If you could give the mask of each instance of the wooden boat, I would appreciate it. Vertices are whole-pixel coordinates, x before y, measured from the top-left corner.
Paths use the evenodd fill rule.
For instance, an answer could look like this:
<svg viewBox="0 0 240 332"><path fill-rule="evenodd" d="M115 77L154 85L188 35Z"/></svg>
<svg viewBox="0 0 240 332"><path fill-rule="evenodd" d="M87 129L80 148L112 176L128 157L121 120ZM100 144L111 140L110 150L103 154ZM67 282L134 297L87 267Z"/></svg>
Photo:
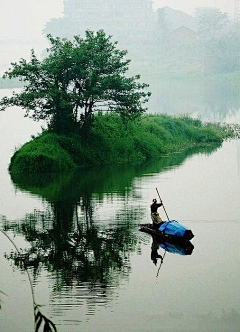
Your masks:
<svg viewBox="0 0 240 332"><path fill-rule="evenodd" d="M140 231L166 239L167 240L173 241L182 242L190 241L194 236L191 230L174 220L170 220L172 221L167 221L162 223L159 228L155 228L152 224L141 224L140 227Z"/></svg>

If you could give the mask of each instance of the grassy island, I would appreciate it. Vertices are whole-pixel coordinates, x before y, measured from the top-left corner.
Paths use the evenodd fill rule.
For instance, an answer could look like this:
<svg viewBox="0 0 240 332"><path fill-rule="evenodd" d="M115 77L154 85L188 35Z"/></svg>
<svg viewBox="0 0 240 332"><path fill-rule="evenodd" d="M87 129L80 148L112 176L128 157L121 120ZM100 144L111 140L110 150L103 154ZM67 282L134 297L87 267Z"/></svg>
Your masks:
<svg viewBox="0 0 240 332"><path fill-rule="evenodd" d="M228 128L212 124L204 124L200 120L187 117L182 117L178 118L165 115L144 115L139 120L125 122L118 114L98 114L94 119L90 133L88 137L82 134L61 135L48 131L45 132L24 145L13 155L9 168L10 172L15 173L52 172L64 171L79 167L123 163L129 163L135 161L143 161L148 159L155 158L195 146L199 146L209 144L216 144L220 145L223 140L232 135L232 131Z"/></svg>
<svg viewBox="0 0 240 332"><path fill-rule="evenodd" d="M13 156L8 170L13 173L58 172L85 166L104 165L135 162L155 158L198 145L209 144L220 144L224 138L231 134L228 129L217 125L203 123L199 120L186 117L178 118L165 115L144 115L147 109L144 107L152 93L148 91L149 85L141 82L139 75L129 76L129 65L130 61L127 57L127 51L117 49L117 42L111 41L112 36L107 36L103 30L96 31L86 31L84 38L76 36L71 40L48 36L50 46L47 50L47 55L43 60L39 60L33 49L29 61L22 59L17 63L12 63L12 67L4 74L3 79L17 80L24 85L21 90L8 97L3 97L0 101L0 112L11 106L18 106L26 110L26 116L30 116L34 120L45 120L48 128L40 135L24 145Z"/></svg>

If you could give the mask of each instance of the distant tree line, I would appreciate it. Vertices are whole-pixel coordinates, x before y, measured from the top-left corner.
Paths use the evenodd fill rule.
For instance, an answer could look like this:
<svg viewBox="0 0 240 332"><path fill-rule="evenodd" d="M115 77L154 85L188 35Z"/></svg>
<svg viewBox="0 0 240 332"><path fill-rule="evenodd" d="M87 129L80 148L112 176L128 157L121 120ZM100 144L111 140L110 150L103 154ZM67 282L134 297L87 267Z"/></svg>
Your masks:
<svg viewBox="0 0 240 332"><path fill-rule="evenodd" d="M240 70L240 23L231 22L227 13L221 12L218 8L212 9L203 13L195 18L196 27L196 31L192 31L187 28L177 35L170 29L171 23L163 16L163 22L159 29L157 36L159 39L155 47L155 51L159 58L160 67L170 70L192 72L226 73Z"/></svg>

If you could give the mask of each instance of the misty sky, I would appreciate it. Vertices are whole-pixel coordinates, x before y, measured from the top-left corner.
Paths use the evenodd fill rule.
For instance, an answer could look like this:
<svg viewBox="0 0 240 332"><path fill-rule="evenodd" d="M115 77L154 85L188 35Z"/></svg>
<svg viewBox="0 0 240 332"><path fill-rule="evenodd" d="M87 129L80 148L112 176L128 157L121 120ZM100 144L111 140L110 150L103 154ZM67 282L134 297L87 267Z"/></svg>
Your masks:
<svg viewBox="0 0 240 332"><path fill-rule="evenodd" d="M217 7L221 9L221 11L228 12L232 15L234 10L234 5L235 1L233 0L155 0L155 7L169 6L169 7L187 12L188 13L194 15L195 9L197 7L206 7L210 6Z"/></svg>
<svg viewBox="0 0 240 332"><path fill-rule="evenodd" d="M61 16L63 9L62 0L0 0L0 39L4 38L41 38L41 31L47 21L51 18ZM221 10L230 12L232 15L234 4L234 0L155 0L155 8L158 7L166 6L185 11L193 15L196 6L215 6L220 7Z"/></svg>
<svg viewBox="0 0 240 332"><path fill-rule="evenodd" d="M62 16L63 8L63 0L0 0L0 74L5 70L9 63L18 59L21 57L27 57L27 54L30 54L30 48L34 48L39 55L46 46L46 41L42 35L42 31L47 21L54 17L58 17ZM190 14L194 14L195 8L201 6L214 6L218 7L223 11L228 11L232 16L234 5L234 0L155 0L155 4L154 8L167 6L184 11ZM10 41L12 45L8 45Z"/></svg>

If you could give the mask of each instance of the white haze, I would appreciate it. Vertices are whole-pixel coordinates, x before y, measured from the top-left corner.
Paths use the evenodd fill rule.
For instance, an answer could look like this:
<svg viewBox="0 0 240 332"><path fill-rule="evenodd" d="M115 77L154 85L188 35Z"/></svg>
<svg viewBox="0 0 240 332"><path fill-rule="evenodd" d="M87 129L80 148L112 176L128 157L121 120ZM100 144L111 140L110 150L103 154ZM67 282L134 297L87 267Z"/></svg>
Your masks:
<svg viewBox="0 0 240 332"><path fill-rule="evenodd" d="M154 3L154 8L162 7L167 6L172 8L175 9L184 11L189 14L194 15L196 6L197 7L216 7L220 8L220 10L224 12L228 12L232 17L234 10L234 8L235 0L155 0Z"/></svg>
<svg viewBox="0 0 240 332"><path fill-rule="evenodd" d="M62 16L63 10L63 0L0 0L0 76L9 66L10 62L16 61L21 57L28 58L31 48L34 48L37 54L40 55L42 51L46 46L46 41L42 34L42 30L47 22L52 18ZM155 10L159 7L167 6L184 11L190 14L194 14L195 8L201 6L214 6L218 7L223 11L228 11L232 16L234 5L234 0L161 0L155 0L154 8Z"/></svg>
<svg viewBox="0 0 240 332"><path fill-rule="evenodd" d="M47 21L48 21L52 18L62 16L63 8L63 0L5 0L0 0L0 75L9 68L10 62L17 61L22 57L28 58L30 54L30 49L34 48L37 54L40 55L42 51L47 46L46 39L42 36L42 31Z"/></svg>

